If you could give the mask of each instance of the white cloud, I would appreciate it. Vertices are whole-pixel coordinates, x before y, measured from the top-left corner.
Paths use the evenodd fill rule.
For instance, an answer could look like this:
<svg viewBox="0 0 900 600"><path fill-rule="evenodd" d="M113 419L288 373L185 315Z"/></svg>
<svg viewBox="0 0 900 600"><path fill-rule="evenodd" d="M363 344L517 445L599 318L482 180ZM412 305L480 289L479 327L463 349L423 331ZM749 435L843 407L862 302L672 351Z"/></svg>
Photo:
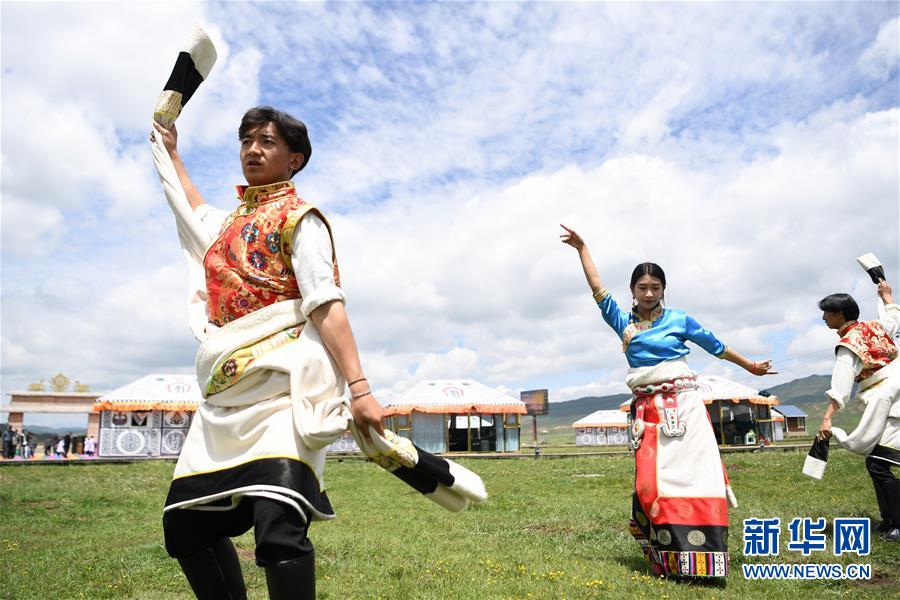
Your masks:
<svg viewBox="0 0 900 600"><path fill-rule="evenodd" d="M887 50L898 23L890 5L565 5L544 4L394 5L226 3L222 5L7 5L2 25L3 389L24 385L61 369L96 386L113 386L155 370L190 369L194 347L184 320L181 260L144 141L149 112L183 37L194 22L205 22L219 50L219 61L179 121L182 151L205 197L225 207L239 172L234 133L243 110L258 102L281 106L307 121L314 142L313 160L297 181L304 197L322 206L332 221L352 320L366 372L383 402L422 378L474 376L507 391L549 383L553 400L621 391L625 364L618 342L589 298L575 254L558 242L558 222L575 226L588 241L605 280L623 305L629 301L627 280L634 263L651 258L668 271L668 304L687 310L738 350L755 358L781 356L787 378L828 371L831 344L817 320L816 302L825 294L849 288L871 314L872 289L852 259L873 250L898 277L898 119L895 59ZM696 350L691 359L696 368L760 387L782 380L753 378Z"/></svg>
<svg viewBox="0 0 900 600"><path fill-rule="evenodd" d="M870 77L886 81L896 69L900 58L900 16L884 22L880 27L876 39L866 49L860 57L859 62L860 69Z"/></svg>
<svg viewBox="0 0 900 600"><path fill-rule="evenodd" d="M758 358L774 353L767 337L787 327L803 332L818 316L816 301L829 292L864 277L853 259L868 248L896 263L897 232L886 229L875 239L869 232L881 214L896 212L896 110L874 113L782 126L773 135L774 156L760 158L733 175L691 171L663 159L634 154L612 159L595 169L567 168L554 173L529 177L502 189L485 192L467 205L433 198L414 208L401 203L378 206L377 214L355 213L342 217L337 239L352 300L366 304L354 319L361 343L398 352L418 343L446 346L461 338L479 354L479 366L490 382L500 383L588 368L621 374L625 365L614 338L591 305L574 252L557 242L557 221L577 227L589 243L603 277L622 303L628 302L627 279L633 264L649 258L661 263L669 274L669 303L686 309L742 353ZM822 349L814 339L801 336L787 353ZM747 375L715 360L706 364L736 378ZM866 190L870 209L863 213L854 202L862 188ZM872 294L863 284L859 293ZM390 289L390 295L371 292Z"/></svg>
<svg viewBox="0 0 900 600"><path fill-rule="evenodd" d="M159 185L152 168L146 141L153 104L169 74L177 51L194 23L204 21L201 4L182 4L161 10L158 6L137 4L104 6L83 4L43 5L36 3L5 7L3 25L2 137L3 227L17 243L4 245L5 254L29 256L49 253L61 239L78 234L72 223L107 218L115 222L142 217L160 202ZM208 26L220 52L215 77L192 102L183 120L190 135L179 145L189 152L193 143L220 143L236 136L236 125L244 109L256 102L260 53L251 47L232 54L216 26ZM198 113L205 116L196 127L192 121ZM134 36L136 30L154 32L150 35ZM23 207L37 205L32 211Z"/></svg>
<svg viewBox="0 0 900 600"><path fill-rule="evenodd" d="M622 146L627 148L653 146L658 143L669 134L670 130L666 123L671 119L671 114L690 90L690 85L686 84L679 85L668 85L657 93L634 117L624 124L620 142Z"/></svg>
<svg viewBox="0 0 900 600"><path fill-rule="evenodd" d="M34 199L21 199L10 193L4 195L2 211L2 233L4 250L10 254L27 254L32 256L50 251L55 249L63 231L62 222L62 214L58 209L40 204ZM22 223L29 223L27 228L22 227ZM40 245L36 244L35 240L41 240Z"/></svg>
<svg viewBox="0 0 900 600"><path fill-rule="evenodd" d="M628 389L623 382L591 382L586 384L564 387L557 390L553 390L550 396L550 401L553 402L571 400L587 396L605 396L609 395L627 393Z"/></svg>

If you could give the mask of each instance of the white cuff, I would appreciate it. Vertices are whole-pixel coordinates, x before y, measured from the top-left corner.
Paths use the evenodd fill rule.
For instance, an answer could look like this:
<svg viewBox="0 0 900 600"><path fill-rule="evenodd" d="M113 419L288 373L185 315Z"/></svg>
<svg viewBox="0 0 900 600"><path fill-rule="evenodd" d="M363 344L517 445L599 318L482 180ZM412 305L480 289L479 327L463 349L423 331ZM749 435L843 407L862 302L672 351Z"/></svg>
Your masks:
<svg viewBox="0 0 900 600"><path fill-rule="evenodd" d="M323 305L336 300L346 304L346 297L344 291L340 288L333 284L328 285L322 285L318 287L311 293L303 298L300 309L303 315L308 318L314 310Z"/></svg>
<svg viewBox="0 0 900 600"><path fill-rule="evenodd" d="M835 402L838 406L841 411L846 407L844 401L840 398L839 394L835 393L831 388L825 392L825 396L831 401Z"/></svg>
<svg viewBox="0 0 900 600"><path fill-rule="evenodd" d="M819 480L823 478L827 462L807 455L804 464L802 473L814 479Z"/></svg>

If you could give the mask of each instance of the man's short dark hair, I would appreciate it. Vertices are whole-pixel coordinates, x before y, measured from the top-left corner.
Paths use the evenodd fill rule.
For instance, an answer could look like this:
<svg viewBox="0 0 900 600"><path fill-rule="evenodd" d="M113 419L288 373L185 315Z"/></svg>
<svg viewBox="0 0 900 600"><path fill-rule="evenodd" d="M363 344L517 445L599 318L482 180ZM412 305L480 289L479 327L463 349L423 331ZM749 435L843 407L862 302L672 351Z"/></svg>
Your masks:
<svg viewBox="0 0 900 600"><path fill-rule="evenodd" d="M820 301L818 305L819 309L828 312L840 312L847 321L854 321L858 319L860 312L859 308L856 302L850 295L843 293L838 293L827 296Z"/></svg>
<svg viewBox="0 0 900 600"><path fill-rule="evenodd" d="M268 106L258 106L248 110L243 117L239 129L239 140L243 138L248 131L270 123L274 124L279 134L286 142L292 152L302 153L304 158L300 167L292 172L292 177L306 166L310 158L311 152L311 146L306 126L303 122L298 120L286 113Z"/></svg>

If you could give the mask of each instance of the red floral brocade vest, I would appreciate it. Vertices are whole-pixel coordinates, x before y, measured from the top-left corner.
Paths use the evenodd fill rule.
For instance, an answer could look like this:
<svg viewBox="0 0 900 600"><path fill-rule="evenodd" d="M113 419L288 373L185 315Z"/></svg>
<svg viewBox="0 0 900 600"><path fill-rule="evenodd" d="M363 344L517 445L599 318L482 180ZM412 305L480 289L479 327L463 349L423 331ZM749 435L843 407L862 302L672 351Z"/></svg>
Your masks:
<svg viewBox="0 0 900 600"><path fill-rule="evenodd" d="M897 358L898 354L897 346L878 321L852 322L838 331L842 338L836 347L846 347L863 361L863 369L854 380L858 383L866 379Z"/></svg>
<svg viewBox="0 0 900 600"><path fill-rule="evenodd" d="M204 258L207 293L207 311L210 322L220 327L241 317L279 301L300 299L301 295L291 263L291 238L300 219L309 212L314 212L321 218L330 232L330 226L318 209L297 196L293 183L288 181L257 187L237 186L238 196L242 203L225 221L218 237L208 249ZM337 261L333 254L335 284L340 285Z"/></svg>

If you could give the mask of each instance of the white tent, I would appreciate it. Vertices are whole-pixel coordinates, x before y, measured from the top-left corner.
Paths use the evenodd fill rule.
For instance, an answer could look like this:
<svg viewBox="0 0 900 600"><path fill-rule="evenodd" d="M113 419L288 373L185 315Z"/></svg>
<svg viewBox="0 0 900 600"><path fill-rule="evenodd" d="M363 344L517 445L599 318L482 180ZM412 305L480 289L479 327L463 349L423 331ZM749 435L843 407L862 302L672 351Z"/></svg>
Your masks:
<svg viewBox="0 0 900 600"><path fill-rule="evenodd" d="M525 404L521 400L504 394L494 389L470 379L464 380L430 380L421 382L389 403L385 409L392 414L408 414L413 411L420 412L434 412L460 414L490 414L495 412L519 414L526 414Z"/></svg>
<svg viewBox="0 0 900 600"><path fill-rule="evenodd" d="M430 380L421 382L385 406L385 416L390 418L389 426L402 435L408 436L420 447L431 452L458 451L519 451L519 415L527 413L526 405L520 400L470 379L458 380Z"/></svg>
<svg viewBox="0 0 900 600"><path fill-rule="evenodd" d="M576 428L589 427L616 427L627 426L627 415L623 414L620 410L598 410L576 421L572 426Z"/></svg>
<svg viewBox="0 0 900 600"><path fill-rule="evenodd" d="M626 445L628 441L627 429L628 425L628 415L620 410L599 410L584 417L573 423L572 427L576 429L576 446Z"/></svg>
<svg viewBox="0 0 900 600"><path fill-rule="evenodd" d="M112 391L102 396L96 400L96 404L106 408L114 408L120 410L164 410L176 408L187 410L195 410L203 401L195 375L188 375L151 374Z"/></svg>
<svg viewBox="0 0 900 600"><path fill-rule="evenodd" d="M754 404L764 404L773 405L778 403L777 398L773 396L761 396L758 390L719 376L709 375L699 375L697 379L698 389L704 396L705 403L709 404L715 400L731 400L735 402L746 400Z"/></svg>
<svg viewBox="0 0 900 600"><path fill-rule="evenodd" d="M99 397L94 404L93 410L101 414L100 423L99 456L173 456L180 453L193 413L203 401L195 375L151 374Z"/></svg>

